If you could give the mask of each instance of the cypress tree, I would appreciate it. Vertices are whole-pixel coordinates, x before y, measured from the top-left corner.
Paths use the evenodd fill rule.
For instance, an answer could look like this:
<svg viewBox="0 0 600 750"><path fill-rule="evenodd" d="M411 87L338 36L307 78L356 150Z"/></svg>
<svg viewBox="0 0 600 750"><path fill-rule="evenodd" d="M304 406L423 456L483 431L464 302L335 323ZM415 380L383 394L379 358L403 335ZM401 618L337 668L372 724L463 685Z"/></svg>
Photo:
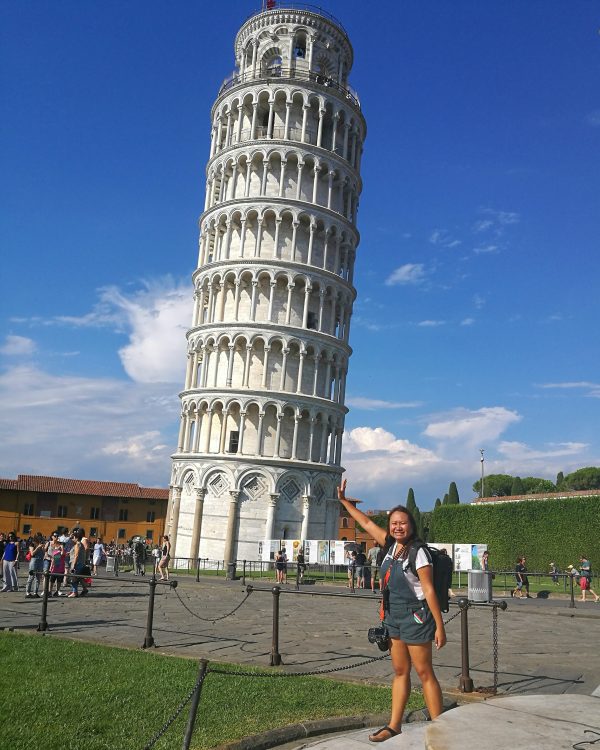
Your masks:
<svg viewBox="0 0 600 750"><path fill-rule="evenodd" d="M409 511L414 514L415 508L416 508L416 504L413 487L411 487L408 491L406 503L406 506Z"/></svg>
<svg viewBox="0 0 600 750"><path fill-rule="evenodd" d="M449 503L449 496L447 492L444 496L442 503L444 505L448 505Z"/></svg>
<svg viewBox="0 0 600 750"><path fill-rule="evenodd" d="M454 481L449 484L448 499L449 497L448 504L460 504L460 501L457 487Z"/></svg>
<svg viewBox="0 0 600 750"><path fill-rule="evenodd" d="M441 507L442 503L439 497L435 499L434 509Z"/></svg>

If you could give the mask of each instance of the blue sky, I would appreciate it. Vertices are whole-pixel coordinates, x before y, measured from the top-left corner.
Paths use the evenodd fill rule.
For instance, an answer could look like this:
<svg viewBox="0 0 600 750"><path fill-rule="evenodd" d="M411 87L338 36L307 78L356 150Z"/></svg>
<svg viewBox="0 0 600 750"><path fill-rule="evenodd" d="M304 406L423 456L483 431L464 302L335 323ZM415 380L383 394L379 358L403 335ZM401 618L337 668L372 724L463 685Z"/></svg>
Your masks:
<svg viewBox="0 0 600 750"><path fill-rule="evenodd" d="M600 16L596 2L555 0L354 2L335 0L325 6L345 25L356 54L350 82L358 92L369 129L361 171L364 183L358 220L361 237L355 275L358 297L353 314L344 458L351 494L363 498L367 507L389 507L414 487L418 506L426 510L456 480L463 502L474 496L470 486L479 476L479 448L485 448L486 471L555 478L556 472L600 464L598 314L600 211ZM197 255L197 221L204 203L204 169L209 150L210 110L223 79L233 71L233 38L246 17L261 6L255 2L33 1L0 5L2 89L0 367L0 476L34 473L167 486L177 432L185 359L185 331L192 317L191 276Z"/></svg>

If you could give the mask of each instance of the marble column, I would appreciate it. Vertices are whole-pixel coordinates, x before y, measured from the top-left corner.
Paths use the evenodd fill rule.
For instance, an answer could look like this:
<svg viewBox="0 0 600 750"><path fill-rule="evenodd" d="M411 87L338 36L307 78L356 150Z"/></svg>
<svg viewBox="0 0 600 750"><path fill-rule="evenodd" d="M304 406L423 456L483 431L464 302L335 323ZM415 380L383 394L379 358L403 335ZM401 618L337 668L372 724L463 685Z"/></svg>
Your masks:
<svg viewBox="0 0 600 750"><path fill-rule="evenodd" d="M196 499L193 524L190 552L190 556L193 560L198 558L201 533L203 510L203 506L204 500L207 490L203 488L196 488Z"/></svg>

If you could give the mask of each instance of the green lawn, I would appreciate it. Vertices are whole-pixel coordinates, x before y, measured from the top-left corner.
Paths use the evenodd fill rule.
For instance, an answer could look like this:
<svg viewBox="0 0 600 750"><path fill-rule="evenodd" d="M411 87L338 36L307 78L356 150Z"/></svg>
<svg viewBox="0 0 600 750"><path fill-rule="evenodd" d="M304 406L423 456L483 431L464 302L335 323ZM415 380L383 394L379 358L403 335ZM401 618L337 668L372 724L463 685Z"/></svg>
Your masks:
<svg viewBox="0 0 600 750"><path fill-rule="evenodd" d="M41 747L65 750L103 750L114 747L142 749L193 687L199 667L195 661L148 652L93 645L40 635L0 632L1 693L5 720L1 732L1 748L37 749ZM316 677L267 678L216 674L208 674L203 688L192 747L196 750L206 749L271 729L311 719L388 711L390 703L390 688L366 686ZM154 747L159 750L181 746L187 718L187 708ZM423 706L421 693L414 693L406 711ZM210 662L209 666L232 672L249 669ZM269 674L268 670L250 669L257 674Z"/></svg>

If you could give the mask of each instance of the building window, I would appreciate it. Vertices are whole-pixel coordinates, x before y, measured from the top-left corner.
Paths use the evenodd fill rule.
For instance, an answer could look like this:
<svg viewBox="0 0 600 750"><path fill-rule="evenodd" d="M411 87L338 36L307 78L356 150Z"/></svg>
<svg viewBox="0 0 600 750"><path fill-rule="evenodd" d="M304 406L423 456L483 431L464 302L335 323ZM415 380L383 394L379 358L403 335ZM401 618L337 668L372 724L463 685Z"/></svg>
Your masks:
<svg viewBox="0 0 600 750"><path fill-rule="evenodd" d="M122 498L121 501L122 504L127 504L129 503L129 499L127 498Z"/></svg>
<svg viewBox="0 0 600 750"><path fill-rule="evenodd" d="M23 515L33 516L34 514L34 504L32 503L26 503L24 506Z"/></svg>
<svg viewBox="0 0 600 750"><path fill-rule="evenodd" d="M239 444L239 431L230 431L229 445L228 452L231 453L237 453Z"/></svg>
<svg viewBox="0 0 600 750"><path fill-rule="evenodd" d="M97 527L91 527L90 530L90 537L98 537L98 531Z"/></svg>
<svg viewBox="0 0 600 750"><path fill-rule="evenodd" d="M63 505L58 505L57 514L58 518L63 518L67 517L68 513L68 507Z"/></svg>
<svg viewBox="0 0 600 750"><path fill-rule="evenodd" d="M342 518L342 528L348 528L348 518Z"/></svg>
<svg viewBox="0 0 600 750"><path fill-rule="evenodd" d="M155 511L148 511L147 514L147 523L154 523L155 521Z"/></svg>
<svg viewBox="0 0 600 750"><path fill-rule="evenodd" d="M118 529L118 538L120 539L124 539L126 535L126 529L122 528Z"/></svg>
<svg viewBox="0 0 600 750"><path fill-rule="evenodd" d="M24 524L23 529L23 534L25 534L30 535L32 527L31 524Z"/></svg>
<svg viewBox="0 0 600 750"><path fill-rule="evenodd" d="M90 512L90 519L94 520L98 520L100 517L100 508L98 507L91 507Z"/></svg>
<svg viewBox="0 0 600 750"><path fill-rule="evenodd" d="M146 533L146 538L150 541L154 540L153 539L153 531L152 529L148 529Z"/></svg>
<svg viewBox="0 0 600 750"><path fill-rule="evenodd" d="M309 329L316 330L317 328L317 317L316 313L309 311L308 310L307 319L307 328Z"/></svg>
<svg viewBox="0 0 600 750"><path fill-rule="evenodd" d="M150 500L149 499L148 504L152 506L156 504L156 500Z"/></svg>
<svg viewBox="0 0 600 750"><path fill-rule="evenodd" d="M119 512L119 519L117 520L123 521L127 521L128 519L128 510L126 509L120 509Z"/></svg>

